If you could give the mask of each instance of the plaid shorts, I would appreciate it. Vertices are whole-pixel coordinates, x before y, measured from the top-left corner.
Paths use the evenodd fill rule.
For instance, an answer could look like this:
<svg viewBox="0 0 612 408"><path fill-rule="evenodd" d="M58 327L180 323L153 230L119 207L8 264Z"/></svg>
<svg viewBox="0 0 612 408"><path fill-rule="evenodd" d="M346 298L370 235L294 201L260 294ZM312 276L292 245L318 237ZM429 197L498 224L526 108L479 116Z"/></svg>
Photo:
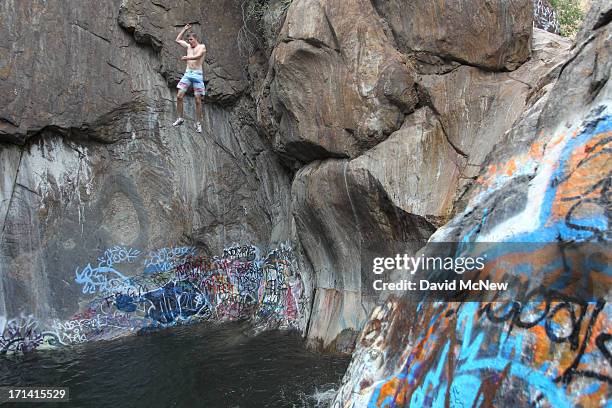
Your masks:
<svg viewBox="0 0 612 408"><path fill-rule="evenodd" d="M198 96L205 96L205 88L203 76L203 72L200 70L187 69L185 73L178 84L177 83L177 88L181 91L186 92L190 85L193 86L194 94Z"/></svg>

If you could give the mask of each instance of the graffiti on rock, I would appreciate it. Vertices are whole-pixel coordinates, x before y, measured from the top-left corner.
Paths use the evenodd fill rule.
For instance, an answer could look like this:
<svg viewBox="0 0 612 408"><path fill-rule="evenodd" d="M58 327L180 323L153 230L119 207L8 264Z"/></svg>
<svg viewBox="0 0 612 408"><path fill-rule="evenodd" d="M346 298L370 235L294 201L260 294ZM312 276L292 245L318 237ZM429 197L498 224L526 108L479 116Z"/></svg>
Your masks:
<svg viewBox="0 0 612 408"><path fill-rule="evenodd" d="M82 293L87 294L94 294L98 292L106 292L111 291L114 286L121 286L126 277L114 268L113 266L128 263L134 263L140 254L140 251L122 246L115 246L105 250L102 256L98 257L98 266L94 267L90 264L80 270L77 267L76 274L76 283L83 285Z"/></svg>
<svg viewBox="0 0 612 408"><path fill-rule="evenodd" d="M4 354L12 352L26 352L34 350L43 343L42 335L38 329L38 323L31 315L7 321L4 317L0 317L0 353Z"/></svg>
<svg viewBox="0 0 612 408"><path fill-rule="evenodd" d="M612 178L612 162L609 158L612 142L612 117L605 107L599 107L573 132L555 135L544 142L536 141L526 153L489 167L477 181L478 186L466 210L434 236L434 240L455 234L466 243L492 243L496 256L487 260L483 275L512 274L522 277L521 297L492 298L482 302L443 302L425 298L417 302L395 297L374 312L361 335L351 364L334 402L333 407L390 407L501 406L512 405L569 407L576 406L591 407L607 405L612 383L612 355L610 351L612 310L609 300L612 277L609 249L610 233L610 185ZM495 196L522 178L529 180L519 211L495 211ZM606 250L589 253L571 250L578 245L600 244ZM576 288L587 285L592 297L572 296ZM483 214L477 225L470 224L474 213ZM574 274L563 280L563 270L573 270ZM520 253L510 243L524 243Z"/></svg>
<svg viewBox="0 0 612 408"><path fill-rule="evenodd" d="M548 0L533 0L533 26L537 28L542 29L555 34L560 34L560 25L555 11Z"/></svg>
<svg viewBox="0 0 612 408"><path fill-rule="evenodd" d="M140 255L140 251L132 248L128 248L124 246L115 246L106 250L105 250L102 256L98 258L99 263L98 267L113 267L114 264L131 263L135 262L139 255Z"/></svg>
<svg viewBox="0 0 612 408"><path fill-rule="evenodd" d="M170 248L163 248L150 252L144 262L145 266L145 273L152 273L161 272L173 269L177 266L183 264L188 256L194 257L196 253L196 249L193 247L172 247Z"/></svg>
<svg viewBox="0 0 612 408"><path fill-rule="evenodd" d="M89 264L81 271L76 270L76 283L83 285L82 291L84 294L105 293L111 291L116 287L121 287L127 278L112 267L107 267L101 266L94 268Z"/></svg>
<svg viewBox="0 0 612 408"><path fill-rule="evenodd" d="M0 319L0 352L27 352L45 346L71 345L96 340L113 338L135 331L161 328L198 320L216 320L253 319L259 326L281 328L298 328L305 313L306 302L303 284L291 247L283 245L262 257L258 248L250 245L226 247L222 257L199 257L194 247L163 248L143 256L139 250L117 246L107 249L98 259L98 267L87 266L75 270L75 284L80 285L82 294L93 296L79 312L67 320L55 320L43 324L30 317L8 321ZM142 266L142 274L129 276L121 266L140 262ZM46 331L39 330L44 326Z"/></svg>

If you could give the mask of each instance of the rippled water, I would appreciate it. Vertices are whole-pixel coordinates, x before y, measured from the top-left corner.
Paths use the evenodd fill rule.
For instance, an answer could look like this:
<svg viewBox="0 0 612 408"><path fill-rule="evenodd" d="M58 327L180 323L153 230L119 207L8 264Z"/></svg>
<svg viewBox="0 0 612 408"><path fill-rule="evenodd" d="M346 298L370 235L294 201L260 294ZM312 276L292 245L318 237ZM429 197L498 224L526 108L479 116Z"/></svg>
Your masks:
<svg viewBox="0 0 612 408"><path fill-rule="evenodd" d="M306 350L300 337L296 333L266 332L256 336L246 335L250 328L246 323L229 323L221 325L202 324L172 328L145 336L132 336L108 342L93 342L80 347L36 353L24 356L0 357L0 385L25 386L62 386L70 388L70 403L53 404L47 403L39 405L45 407L198 407L314 407L326 402L316 403L323 396L331 396L349 363L349 358L320 355ZM21 403L15 406L23 407L28 404Z"/></svg>

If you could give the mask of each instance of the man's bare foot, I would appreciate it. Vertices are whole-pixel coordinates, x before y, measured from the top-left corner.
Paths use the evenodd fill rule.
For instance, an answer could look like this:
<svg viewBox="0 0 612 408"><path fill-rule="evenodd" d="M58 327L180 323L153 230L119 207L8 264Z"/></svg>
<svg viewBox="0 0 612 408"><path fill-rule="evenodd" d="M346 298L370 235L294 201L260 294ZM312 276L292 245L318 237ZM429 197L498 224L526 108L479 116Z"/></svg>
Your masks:
<svg viewBox="0 0 612 408"><path fill-rule="evenodd" d="M182 118L177 118L177 120L171 125L175 127L182 125L184 123L184 119Z"/></svg>

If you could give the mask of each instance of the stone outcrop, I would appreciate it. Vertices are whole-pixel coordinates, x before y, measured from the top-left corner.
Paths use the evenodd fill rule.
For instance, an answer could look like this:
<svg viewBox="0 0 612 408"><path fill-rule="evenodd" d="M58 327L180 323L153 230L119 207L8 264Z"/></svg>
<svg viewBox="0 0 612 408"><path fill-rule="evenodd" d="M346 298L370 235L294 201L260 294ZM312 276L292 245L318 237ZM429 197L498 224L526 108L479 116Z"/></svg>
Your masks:
<svg viewBox="0 0 612 408"><path fill-rule="evenodd" d="M422 217L408 213L394 206L383 186L368 170L358 165L356 161L330 160L312 163L298 171L292 186L293 210L300 241L316 273L314 303L308 335L312 342L325 348L344 352L351 350L356 332L378 300L378 296L372 288L372 280L370 256L385 251L390 240L408 251L414 251L424 244L435 228Z"/></svg>
<svg viewBox="0 0 612 408"><path fill-rule="evenodd" d="M476 180L466 192L467 207L433 235L423 251L427 253L442 242L492 242L498 257L489 259L479 279L494 277L500 270L523 279L523 289L517 294L484 297L485 302L433 302L433 295L408 293L392 297L372 314L360 337L353 359L333 406L431 406L456 405L527 406L533 404L545 406L605 406L608 400L611 370L608 343L612 309L609 303L609 277L593 264L575 263L609 257L610 224L608 191L611 167L609 158L610 132L612 124L612 86L610 80L610 4L598 2L585 22L577 44L559 70L557 81L534 89L527 109L487 156ZM525 243L519 256L511 250L510 242ZM563 278L577 266L580 272L574 281ZM588 298L574 283L587 280ZM540 295L531 298L533 307L521 300L528 293ZM595 253L587 249L599 243ZM562 317L564 309L570 311L567 317ZM449 279L453 276L445 275L436 278Z"/></svg>
<svg viewBox="0 0 612 408"><path fill-rule="evenodd" d="M2 17L0 50L3 65L0 71L0 92L3 96L3 102L0 112L0 141L9 141L23 144L26 139L46 127L72 131L75 135L84 138L91 135L90 130L101 124L124 119L128 116L120 113L132 111L148 111L137 96L146 88L153 97L163 83L144 74L153 70L154 59L148 58L147 51L128 46L132 42L115 23L116 5L111 2L101 2L96 14L83 12L75 3L71 6L57 2L35 2L30 5L17 1L2 2ZM128 125L124 122L115 124L120 131L96 136L101 142L110 142L122 137L130 137L131 130L124 133ZM140 123L133 123L134 130L140 128ZM156 95L155 100L161 100L161 95Z"/></svg>
<svg viewBox="0 0 612 408"><path fill-rule="evenodd" d="M413 253L429 234L449 220L455 211L465 205L464 190L470 186L486 156L502 139L504 134L520 116L534 94L556 77L571 43L556 36L536 29L534 33L532 58L512 73L494 73L463 65L451 67L418 61L413 64L419 83L418 93L422 107L404 116L402 125L383 141L352 159L316 161L298 170L292 186L293 211L300 240L315 271L315 303L308 336L313 342L326 348L339 346L336 335L344 332L347 338L364 324L363 316L369 314L379 295L371 291L371 258L364 254L383 253ZM395 225L403 225L400 232L390 228L378 228L373 225ZM369 249L362 242L388 243ZM379 191L384 200L368 195L366 191ZM419 225L398 221L397 213ZM376 213L393 214L392 218L376 216ZM319 152L302 145L302 151ZM363 226L373 232L369 235L362 232ZM400 242L411 242L402 246Z"/></svg>
<svg viewBox="0 0 612 408"><path fill-rule="evenodd" d="M414 110L417 100L413 74L405 57L394 48L392 40L385 31L370 2L362 0L303 0L294 2L289 7L278 45L272 53L268 75L259 106L259 119L270 136L276 151L292 160L305 163L319 158L334 157L354 157L383 140L400 126L404 115Z"/></svg>
<svg viewBox="0 0 612 408"><path fill-rule="evenodd" d="M531 27L531 2L499 2L470 12L457 1L442 11L457 20L476 21L473 37L457 35L462 26L443 27L440 19L434 29L421 23L429 38L421 38L410 18L428 18L425 2L410 4L413 14L393 2L305 0L291 3L275 46L270 55L268 72L257 95L259 123L285 164L297 170L292 189L292 209L301 243L314 269L315 299L308 337L325 348L345 349L347 342L362 325L378 296L370 292L367 265L362 254L371 252L362 243L372 241L394 243L376 248L384 252L397 247L399 242L413 242L404 248L411 253L437 227L445 223L463 203L463 195L486 156L525 108L533 92L555 77L571 43ZM402 231L371 226L398 221L398 214L419 225ZM503 14L494 7L513 9L514 13ZM372 235L364 234L362 224L372 229ZM380 191L373 197L366 191ZM404 23L414 32L406 33Z"/></svg>
<svg viewBox="0 0 612 408"><path fill-rule="evenodd" d="M194 22L194 31L207 33L205 41L209 46L206 68L209 87L208 101L222 103L235 101L246 86L244 74L245 57L237 60L236 36L242 25L241 14L210 10L203 17L200 10L194 16L194 8L181 1L152 3L126 0L119 5L115 0L98 3L95 11L83 9L78 1L60 2L37 2L27 7L20 1L7 1L2 4L3 23L0 29L0 61L0 93L6 96L6 102L0 109L0 140L21 143L45 127L57 128L81 138L92 138L105 143L131 137L131 129L146 129L149 125L144 118L164 109L163 103L172 99L164 80L173 87L177 83L184 68L180 59L182 48L173 43L175 36L186 22ZM132 31L137 42L153 47L141 48L125 33L126 29ZM234 1L228 0L223 9L234 7Z"/></svg>
<svg viewBox="0 0 612 408"><path fill-rule="evenodd" d="M486 156L500 141L503 135L517 119L526 107L532 94L557 75L571 45L570 41L535 28L532 43L533 48L531 59L511 73L491 73L467 66L459 66L446 73L439 75L422 75L421 83L427 91L428 103L439 116L440 123L449 142L456 150L460 157L458 161L462 179L461 188L465 181L475 177ZM439 215L449 215L448 211Z"/></svg>
<svg viewBox="0 0 612 408"><path fill-rule="evenodd" d="M374 0L374 4L379 13L388 23L401 50L405 53L423 53L491 70L514 70L529 58L532 23L532 7L531 0L504 0L482 1L454 0L435 3L425 0L407 2L399 0Z"/></svg>

